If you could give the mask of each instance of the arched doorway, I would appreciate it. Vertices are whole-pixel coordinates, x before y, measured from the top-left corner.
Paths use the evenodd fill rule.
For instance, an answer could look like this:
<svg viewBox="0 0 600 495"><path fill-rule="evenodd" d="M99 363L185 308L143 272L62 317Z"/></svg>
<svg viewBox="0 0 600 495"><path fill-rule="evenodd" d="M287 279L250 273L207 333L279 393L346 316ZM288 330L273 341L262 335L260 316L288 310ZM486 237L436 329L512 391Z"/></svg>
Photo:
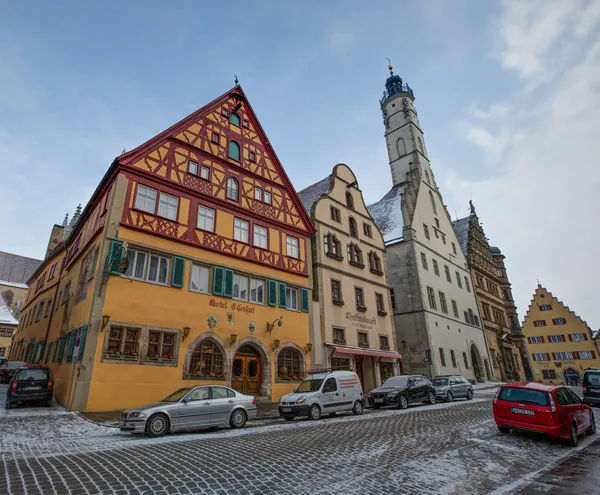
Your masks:
<svg viewBox="0 0 600 495"><path fill-rule="evenodd" d="M238 349L233 359L232 368L231 384L232 388L241 393L251 395L259 395L261 386L261 357L257 349L250 344L245 344Z"/></svg>
<svg viewBox="0 0 600 495"><path fill-rule="evenodd" d="M470 352L471 354L471 360L475 377L477 381L482 381L482 365L480 356L475 344L472 344Z"/></svg>
<svg viewBox="0 0 600 495"><path fill-rule="evenodd" d="M581 382L581 377L580 373L576 370L569 367L564 370L563 375L565 384L569 386L578 386Z"/></svg>

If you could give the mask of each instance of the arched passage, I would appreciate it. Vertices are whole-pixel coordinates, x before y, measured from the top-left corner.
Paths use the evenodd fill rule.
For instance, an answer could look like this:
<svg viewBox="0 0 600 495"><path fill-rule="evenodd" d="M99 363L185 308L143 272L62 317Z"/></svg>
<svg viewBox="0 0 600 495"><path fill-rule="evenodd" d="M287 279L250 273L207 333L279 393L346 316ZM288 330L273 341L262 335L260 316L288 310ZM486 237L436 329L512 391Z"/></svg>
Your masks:
<svg viewBox="0 0 600 495"><path fill-rule="evenodd" d="M472 344L470 349L471 357L472 364L475 377L477 381L483 381L483 376L482 361L478 350L475 344Z"/></svg>

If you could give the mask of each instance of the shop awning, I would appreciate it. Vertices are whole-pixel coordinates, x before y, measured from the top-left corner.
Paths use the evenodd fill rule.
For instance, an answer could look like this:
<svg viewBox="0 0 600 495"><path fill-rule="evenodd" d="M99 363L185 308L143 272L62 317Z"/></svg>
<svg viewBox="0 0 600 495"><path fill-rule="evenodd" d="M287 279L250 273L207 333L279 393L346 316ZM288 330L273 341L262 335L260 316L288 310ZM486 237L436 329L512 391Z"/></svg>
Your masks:
<svg viewBox="0 0 600 495"><path fill-rule="evenodd" d="M391 351L377 350L361 348L333 345L328 346L335 352L343 354L357 355L379 357L385 357L395 359L402 359L402 355L399 353Z"/></svg>

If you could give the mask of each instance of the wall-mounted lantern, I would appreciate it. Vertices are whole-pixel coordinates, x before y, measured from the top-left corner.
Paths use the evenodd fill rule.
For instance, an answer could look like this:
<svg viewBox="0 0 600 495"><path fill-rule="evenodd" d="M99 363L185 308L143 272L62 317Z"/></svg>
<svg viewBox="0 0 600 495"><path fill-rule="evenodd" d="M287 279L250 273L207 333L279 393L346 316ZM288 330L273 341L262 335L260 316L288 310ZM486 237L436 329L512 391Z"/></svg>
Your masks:
<svg viewBox="0 0 600 495"><path fill-rule="evenodd" d="M182 341L185 341L189 335L191 329L189 329L191 328L187 326L182 328L183 332Z"/></svg>
<svg viewBox="0 0 600 495"><path fill-rule="evenodd" d="M110 321L110 315L104 315L102 316L101 327L101 333Z"/></svg>
<svg viewBox="0 0 600 495"><path fill-rule="evenodd" d="M234 345L237 340L237 334L233 333L230 336L230 342L229 346L230 348Z"/></svg>

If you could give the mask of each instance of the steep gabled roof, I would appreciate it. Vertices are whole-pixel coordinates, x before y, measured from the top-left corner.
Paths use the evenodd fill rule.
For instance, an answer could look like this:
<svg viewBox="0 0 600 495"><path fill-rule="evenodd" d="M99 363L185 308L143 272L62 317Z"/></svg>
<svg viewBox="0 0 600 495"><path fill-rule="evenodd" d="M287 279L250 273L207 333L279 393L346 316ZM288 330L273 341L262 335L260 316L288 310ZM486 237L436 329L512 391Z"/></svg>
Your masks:
<svg viewBox="0 0 600 495"><path fill-rule="evenodd" d="M333 182L330 175L323 179L307 187L299 192L298 195L305 209L310 216L312 207L321 197L330 193L332 189Z"/></svg>
<svg viewBox="0 0 600 495"><path fill-rule="evenodd" d="M403 217L401 207L402 195L404 191L405 183L401 183L392 187L388 193L378 202L367 207L369 212L384 238L386 244L397 242L403 240Z"/></svg>
<svg viewBox="0 0 600 495"><path fill-rule="evenodd" d="M455 232L462 251L465 257L469 256L468 255L468 249L469 227L469 221L470 217L465 217L452 222L453 228Z"/></svg>
<svg viewBox="0 0 600 495"><path fill-rule="evenodd" d="M0 280L4 280L10 282L25 284L38 267L42 264L42 260L35 259L27 257L0 251Z"/></svg>

